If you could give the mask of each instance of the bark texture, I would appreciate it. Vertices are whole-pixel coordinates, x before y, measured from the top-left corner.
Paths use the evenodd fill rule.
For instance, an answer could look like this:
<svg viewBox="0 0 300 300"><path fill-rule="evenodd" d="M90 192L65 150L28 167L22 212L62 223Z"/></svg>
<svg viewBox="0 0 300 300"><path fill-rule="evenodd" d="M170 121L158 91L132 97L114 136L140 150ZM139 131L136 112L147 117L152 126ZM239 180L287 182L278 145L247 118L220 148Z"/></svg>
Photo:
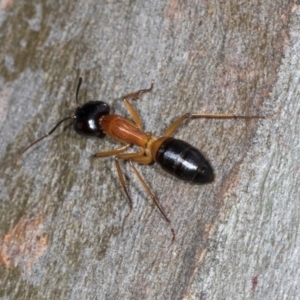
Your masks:
<svg viewBox="0 0 300 300"><path fill-rule="evenodd" d="M299 200L300 170L299 102L300 90L300 8L296 2L283 0L249 1L230 0L226 1L108 1L1 0L0 5L0 232L0 297L4 299L257 299L296 299L300 293L299 244L300 204ZM172 121L187 112L228 113L255 115L276 115L264 120L191 120L182 125L175 135L198 147L212 164L216 177L214 183L202 187L186 184L166 174L157 166L137 166L168 215L176 232L176 241L171 243L171 231L126 163L121 165L126 174L134 204L133 212L126 218L129 208L118 180L113 158L92 159L92 153L118 147L117 143L109 139L86 139L75 134L71 127L65 126L26 153L17 167L15 159L22 148L46 133L62 118L71 115L76 107L75 91L79 75L85 80L79 94L80 104L93 99L109 102L114 113L128 115L121 100L123 95L149 86L151 79L155 79L154 91L133 104L141 116L145 130L160 136Z"/></svg>

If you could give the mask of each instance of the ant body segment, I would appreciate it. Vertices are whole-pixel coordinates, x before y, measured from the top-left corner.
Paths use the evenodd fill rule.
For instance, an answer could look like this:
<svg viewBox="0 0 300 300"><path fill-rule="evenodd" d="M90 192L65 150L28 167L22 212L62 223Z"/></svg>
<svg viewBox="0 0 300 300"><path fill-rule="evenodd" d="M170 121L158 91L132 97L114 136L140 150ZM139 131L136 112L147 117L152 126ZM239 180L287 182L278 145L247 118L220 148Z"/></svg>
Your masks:
<svg viewBox="0 0 300 300"><path fill-rule="evenodd" d="M25 148L18 157L18 162L25 152L34 145L50 135L57 129L60 124L69 119L73 119L73 127L76 132L81 135L103 138L107 135L119 142L123 144L121 147L106 151L96 153L94 157L101 157L114 156L119 179L126 195L130 208L129 215L132 210L132 200L120 165L119 160L124 160L129 162L130 166L148 194L159 210L166 222L170 225L173 237L172 240L175 240L175 234L174 230L171 226L171 222L148 185L135 167L134 163L146 165L156 162L167 172L182 180L195 184L203 184L212 182L214 179L214 175L212 167L199 150L186 142L172 137L177 128L187 119L196 118L229 119L242 119L265 118L267 116L223 114L209 114L187 113L177 119L170 125L162 136L155 136L142 130L142 123L140 118L133 106L129 103L128 99L139 99L142 94L151 91L155 82L152 80L150 88L146 89L142 89L136 92L126 95L123 99L125 105L133 120L131 120L116 114L111 114L109 105L105 102L101 101L90 101L77 108L73 116L65 118L58 122L52 130L47 134L38 139ZM139 150L134 153L123 153L132 145L138 146ZM82 80L80 76L76 92L76 101L78 104L78 95Z"/></svg>

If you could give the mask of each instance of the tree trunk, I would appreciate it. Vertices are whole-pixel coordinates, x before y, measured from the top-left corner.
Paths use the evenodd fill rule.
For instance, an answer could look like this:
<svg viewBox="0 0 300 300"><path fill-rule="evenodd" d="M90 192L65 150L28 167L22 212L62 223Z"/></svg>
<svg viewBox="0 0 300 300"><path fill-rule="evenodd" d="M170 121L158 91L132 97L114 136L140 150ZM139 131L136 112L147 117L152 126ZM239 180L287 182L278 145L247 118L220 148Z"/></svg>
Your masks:
<svg viewBox="0 0 300 300"><path fill-rule="evenodd" d="M299 294L299 196L300 174L299 99L300 7L291 1L143 1L18 1L2 0L0 7L1 58L0 63L0 199L1 203L0 226L0 298L12 299L297 299ZM18 166L15 162L21 149L48 132L59 120L72 115L76 108L75 93L79 76L83 76L83 85L79 93L78 106L90 100L106 101L111 107L111 112L129 117L121 96L150 86L151 78L155 80L154 89L132 103L140 115L146 131L158 136L178 117L188 112L270 116L266 119L234 120L197 119L182 123L175 136L199 148L213 166L215 177L214 183L201 186L185 183L165 173L157 164L137 167L171 220L171 227L167 224L128 165L121 162L134 204L128 218L129 206L119 181L113 157L92 159L93 153L119 147L118 143L110 139L85 138L76 134L66 122L48 138L35 145L23 155ZM174 228L177 237L173 243L170 227Z"/></svg>

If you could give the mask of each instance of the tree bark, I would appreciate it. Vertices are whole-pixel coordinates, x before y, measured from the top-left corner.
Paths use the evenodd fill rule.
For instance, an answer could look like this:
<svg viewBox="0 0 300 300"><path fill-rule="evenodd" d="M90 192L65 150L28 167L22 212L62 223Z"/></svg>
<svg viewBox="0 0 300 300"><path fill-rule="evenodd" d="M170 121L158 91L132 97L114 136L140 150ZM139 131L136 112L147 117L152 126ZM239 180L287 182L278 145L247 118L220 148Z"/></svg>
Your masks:
<svg viewBox="0 0 300 300"><path fill-rule="evenodd" d="M154 1L150 3L141 1L20 1L2 0L0 10L0 129L0 201L1 205L0 224L0 297L7 299L295 299L299 294L299 180L299 99L300 7L292 1ZM178 117L188 112L270 116L265 119L237 120L192 120L184 123L175 135L199 148L213 166L216 179L212 184L197 186L182 182L165 173L158 165L137 167L171 220L177 238L173 243L170 229L128 165L122 164L135 206L128 218L129 207L117 175L113 158L92 158L93 153L119 147L118 143L109 139L87 139L77 135L67 124L23 154L19 166L15 162L21 149L45 134L61 119L72 114L76 108L75 93L79 75L84 82L79 94L79 105L91 100L100 100L108 103L113 113L129 116L122 102L122 96L150 86L151 79L156 80L153 91L132 102L140 115L146 131L158 136Z"/></svg>

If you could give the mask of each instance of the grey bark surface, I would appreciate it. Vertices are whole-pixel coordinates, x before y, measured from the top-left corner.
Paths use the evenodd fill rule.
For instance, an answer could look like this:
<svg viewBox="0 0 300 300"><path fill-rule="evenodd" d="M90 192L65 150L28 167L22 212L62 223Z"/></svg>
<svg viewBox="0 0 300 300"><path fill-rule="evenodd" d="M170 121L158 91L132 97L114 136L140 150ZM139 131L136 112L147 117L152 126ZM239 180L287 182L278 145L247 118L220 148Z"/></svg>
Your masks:
<svg viewBox="0 0 300 300"><path fill-rule="evenodd" d="M0 215L0 299L297 299L300 293L299 244L300 204L299 200L300 152L299 116L300 44L300 7L292 1L150 1L37 1L3 1L0 5ZM212 184L201 186L187 184L165 174L159 166L137 166L168 215L176 232L176 241L171 243L171 231L126 163L122 164L134 203L133 212L126 218L129 207L118 180L113 158L93 159L94 152L119 147L112 139L87 139L76 134L71 127L63 126L50 137L34 147L23 156L20 166L14 163L22 148L46 133L62 118L71 115L76 107L75 91L79 75L84 81L79 97L80 104L90 100L101 100L111 104L112 112L129 116L121 101L124 95L149 86L151 79L156 79L153 91L133 103L140 114L146 130L160 136L170 123L187 112L271 115L278 112L274 117L263 120L191 120L181 126L175 135L199 148L212 164L216 177Z"/></svg>

